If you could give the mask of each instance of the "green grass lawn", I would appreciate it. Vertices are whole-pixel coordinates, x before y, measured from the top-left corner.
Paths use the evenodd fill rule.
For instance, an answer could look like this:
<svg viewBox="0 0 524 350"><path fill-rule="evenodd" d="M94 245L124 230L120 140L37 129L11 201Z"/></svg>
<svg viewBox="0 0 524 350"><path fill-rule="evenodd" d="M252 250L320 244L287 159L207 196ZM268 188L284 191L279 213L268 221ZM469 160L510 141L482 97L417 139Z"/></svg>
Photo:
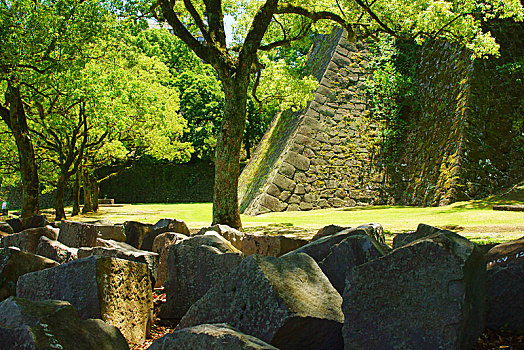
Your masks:
<svg viewBox="0 0 524 350"><path fill-rule="evenodd" d="M255 216L242 216L243 226L247 228L266 226L276 226L295 227L307 229L310 234L321 227L331 224L343 226L355 226L366 223L375 222L382 224L385 230L390 235L415 230L419 222L458 232L480 243L506 241L524 236L524 212L492 211L492 204L501 204L501 201L489 200L482 201L459 202L448 206L440 207L410 207L378 206L330 209L311 211L271 213ZM112 207L101 207L99 213L78 217L73 219L85 221L104 219L115 223L131 220L153 223L166 217L184 220L191 229L195 229L210 225L212 218L212 203L190 203L188 204L129 204ZM517 204L522 202L511 201Z"/></svg>

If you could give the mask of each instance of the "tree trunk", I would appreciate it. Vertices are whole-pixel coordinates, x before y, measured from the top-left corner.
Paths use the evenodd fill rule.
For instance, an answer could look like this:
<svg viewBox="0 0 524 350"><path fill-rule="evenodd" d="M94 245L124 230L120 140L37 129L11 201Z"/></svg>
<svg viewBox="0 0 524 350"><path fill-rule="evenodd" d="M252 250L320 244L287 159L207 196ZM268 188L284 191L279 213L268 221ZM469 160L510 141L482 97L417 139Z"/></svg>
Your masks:
<svg viewBox="0 0 524 350"><path fill-rule="evenodd" d="M9 117L6 121L15 139L18 150L23 191L22 218L27 218L39 213L39 180L38 176L34 150L29 133L26 117L20 93L20 89L9 84L6 96L9 103Z"/></svg>
<svg viewBox="0 0 524 350"><path fill-rule="evenodd" d="M91 190L92 196L92 207L94 212L97 212L99 208L98 197L99 199L99 184L95 176L93 175L91 175L91 186L92 192Z"/></svg>
<svg viewBox="0 0 524 350"><path fill-rule="evenodd" d="M246 111L248 79L237 78L222 79L225 95L224 118L216 145L215 167L214 195L213 204L213 224L224 224L237 229L242 228L238 204L238 184L240 152L241 146L246 120Z"/></svg>
<svg viewBox="0 0 524 350"><path fill-rule="evenodd" d="M83 177L84 189L84 205L82 211L83 214L85 214L93 211L92 202L92 192L91 185L89 177L89 172L86 168L84 171Z"/></svg>
<svg viewBox="0 0 524 350"><path fill-rule="evenodd" d="M66 216L64 206L64 199L65 191L68 180L67 176L62 171L59 176L56 189L55 204L55 221L60 221L66 219Z"/></svg>
<svg viewBox="0 0 524 350"><path fill-rule="evenodd" d="M73 205L72 212L71 216L75 216L79 214L80 212L80 186L81 174L81 170L78 170L75 176L75 179L73 187Z"/></svg>

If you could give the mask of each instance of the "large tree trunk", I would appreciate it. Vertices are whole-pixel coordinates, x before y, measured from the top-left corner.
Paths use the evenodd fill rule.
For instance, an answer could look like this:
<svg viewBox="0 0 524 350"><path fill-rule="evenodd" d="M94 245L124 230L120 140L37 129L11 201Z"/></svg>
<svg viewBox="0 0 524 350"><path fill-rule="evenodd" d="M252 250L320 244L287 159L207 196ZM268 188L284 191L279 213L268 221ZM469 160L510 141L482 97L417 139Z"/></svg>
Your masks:
<svg viewBox="0 0 524 350"><path fill-rule="evenodd" d="M20 89L9 84L6 96L9 104L9 116L8 120L4 119L8 125L15 139L18 150L23 191L22 218L28 218L39 212L39 180L38 176L34 150L29 133L26 117L20 93Z"/></svg>
<svg viewBox="0 0 524 350"><path fill-rule="evenodd" d="M81 170L78 170L75 176L75 179L73 187L73 205L72 212L71 216L75 216L79 214L80 212L80 188L81 174Z"/></svg>
<svg viewBox="0 0 524 350"><path fill-rule="evenodd" d="M99 208L98 197L99 199L99 184L96 178L93 173L93 175L91 175L91 187L92 199L91 197L92 203L92 207L94 212L97 212Z"/></svg>
<svg viewBox="0 0 524 350"><path fill-rule="evenodd" d="M246 118L247 88L248 82L246 78L236 78L222 79L225 93L225 100L224 117L216 148L213 211L213 224L224 224L240 230L242 226L240 216L238 202L238 184L240 152Z"/></svg>
<svg viewBox="0 0 524 350"><path fill-rule="evenodd" d="M91 183L89 177L89 172L86 168L83 173L84 193L84 205L82 211L83 214L90 212L93 212L92 201L92 192Z"/></svg>
<svg viewBox="0 0 524 350"><path fill-rule="evenodd" d="M66 219L66 216L64 206L64 200L65 190L67 185L68 179L66 175L62 171L59 176L56 190L55 203L55 221L60 221Z"/></svg>

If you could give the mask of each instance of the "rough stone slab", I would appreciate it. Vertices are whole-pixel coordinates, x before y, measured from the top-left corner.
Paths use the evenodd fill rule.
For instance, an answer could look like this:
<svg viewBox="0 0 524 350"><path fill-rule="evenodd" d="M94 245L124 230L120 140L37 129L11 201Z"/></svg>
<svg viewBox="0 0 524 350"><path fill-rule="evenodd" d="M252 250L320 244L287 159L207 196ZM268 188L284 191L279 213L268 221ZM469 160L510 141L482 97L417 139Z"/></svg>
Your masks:
<svg viewBox="0 0 524 350"><path fill-rule="evenodd" d="M179 233L166 232L157 236L154 240L152 250L159 255L158 265L155 283L155 288L162 287L167 279L168 274L167 259L169 254L169 250L170 246L187 238L188 237L184 235Z"/></svg>
<svg viewBox="0 0 524 350"><path fill-rule="evenodd" d="M78 249L78 257L79 259L97 255L98 256L104 256L122 259L136 262L146 264L149 269L151 281L154 286L156 280L159 258L159 254L148 251L139 250L125 243L107 240L111 246L109 247L82 247Z"/></svg>
<svg viewBox="0 0 524 350"><path fill-rule="evenodd" d="M398 249L383 257L355 267L349 275L344 293L343 309L345 320L343 331L345 348L382 349L396 348L405 349L471 349L484 329L485 319L485 293L486 273L484 257L476 245L461 236L451 233L440 233L417 241Z"/></svg>
<svg viewBox="0 0 524 350"><path fill-rule="evenodd" d="M306 157L302 155L295 152L288 152L286 159L286 162L290 164L296 168L297 170L306 171L309 169L310 164L310 160Z"/></svg>
<svg viewBox="0 0 524 350"><path fill-rule="evenodd" d="M29 218L18 218L10 219L6 221L12 228L14 233L18 233L26 229L34 228L43 227L49 224L46 217L44 215L36 214Z"/></svg>
<svg viewBox="0 0 524 350"><path fill-rule="evenodd" d="M141 248L145 235L153 228L153 224L142 223L134 221L125 221L124 224L124 229L126 237L125 242L131 245L136 248Z"/></svg>
<svg viewBox="0 0 524 350"><path fill-rule="evenodd" d="M166 335L154 341L148 350L170 350L174 349L181 350L207 349L222 350L278 350L278 349L250 335L245 334L224 323L219 324L204 324L192 327L181 329Z"/></svg>
<svg viewBox="0 0 524 350"><path fill-rule="evenodd" d="M197 235L176 243L170 247L167 261L168 267L168 275L165 285L167 301L161 308L160 317L164 319L181 319L189 308L213 286L230 273L243 259L243 255L226 240L215 232L212 231L203 235Z"/></svg>
<svg viewBox="0 0 524 350"><path fill-rule="evenodd" d="M180 233L189 236L190 232L187 226L184 221L175 219L165 218L160 220L152 227L150 231L145 234L144 239L140 248L142 250L147 250L151 251L154 240L157 236L163 233L167 232L171 232Z"/></svg>
<svg viewBox="0 0 524 350"><path fill-rule="evenodd" d="M98 235L95 225L86 223L67 221L69 220L63 220L60 225L60 232L58 236L58 241L70 247L76 248L85 247L93 247L97 245L96 242Z"/></svg>
<svg viewBox="0 0 524 350"><path fill-rule="evenodd" d="M23 275L19 278L17 286L17 297L33 300L64 300L70 302L75 308L82 319L98 318L118 328L130 344L134 344L143 342L150 327L152 304L152 292L148 269L146 264L120 259L102 256L93 256L77 260L48 269Z"/></svg>
<svg viewBox="0 0 524 350"><path fill-rule="evenodd" d="M283 206L281 202L278 198L272 196L266 193L263 193L260 198L260 204L268 209L273 212L279 212L283 210Z"/></svg>
<svg viewBox="0 0 524 350"><path fill-rule="evenodd" d="M59 264L52 260L40 256L25 252L12 248L0 248L0 301L10 296L16 296L16 287L19 277L27 273L37 271L56 266Z"/></svg>
<svg viewBox="0 0 524 350"><path fill-rule="evenodd" d="M10 235L0 238L0 246L5 248L10 246L19 248L21 250L34 254L36 253L40 238L44 236L50 239L54 240L58 239L55 231L47 227L38 227L29 229Z"/></svg>
<svg viewBox="0 0 524 350"><path fill-rule="evenodd" d="M419 239L438 233L452 233L451 231L439 229L439 228L424 224L420 223L418 226L416 231L409 233L396 235L393 240L393 249L399 248L412 242Z"/></svg>
<svg viewBox="0 0 524 350"><path fill-rule="evenodd" d="M61 264L64 263L69 262L78 258L78 248L70 248L56 240L52 240L45 236L41 236L36 250L36 254L40 255L53 260Z"/></svg>
<svg viewBox="0 0 524 350"><path fill-rule="evenodd" d="M98 237L107 240L112 240L120 242L125 242L126 240L124 225L120 224L113 224L107 221L96 221L92 223L96 226L96 232L97 230Z"/></svg>
<svg viewBox="0 0 524 350"><path fill-rule="evenodd" d="M296 183L286 177L279 174L276 174L273 180L273 183L284 191L293 191L296 185Z"/></svg>
<svg viewBox="0 0 524 350"><path fill-rule="evenodd" d="M109 350L127 350L129 347L124 337L118 329L98 319L81 320L71 304L65 301L57 300L40 301L36 302L12 297L0 303L0 349L65 349L88 350L94 349Z"/></svg>
<svg viewBox="0 0 524 350"><path fill-rule="evenodd" d="M289 178L292 179L296 169L290 164L286 162L282 162L281 166L280 164L279 172Z"/></svg>
<svg viewBox="0 0 524 350"><path fill-rule="evenodd" d="M488 267L487 274L487 290L488 300L487 327L494 329L507 329L519 332L524 332L524 304L522 301L524 294L524 237L521 239L501 244L494 247L487 254Z"/></svg>
<svg viewBox="0 0 524 350"><path fill-rule="evenodd" d="M280 349L342 349L342 341L340 331L343 318L340 308L342 300L338 292L334 289L313 259L303 253L277 258L254 255L244 259L240 265L207 292L200 300L195 303L178 324L179 329L206 323L227 323L244 333L252 335Z"/></svg>

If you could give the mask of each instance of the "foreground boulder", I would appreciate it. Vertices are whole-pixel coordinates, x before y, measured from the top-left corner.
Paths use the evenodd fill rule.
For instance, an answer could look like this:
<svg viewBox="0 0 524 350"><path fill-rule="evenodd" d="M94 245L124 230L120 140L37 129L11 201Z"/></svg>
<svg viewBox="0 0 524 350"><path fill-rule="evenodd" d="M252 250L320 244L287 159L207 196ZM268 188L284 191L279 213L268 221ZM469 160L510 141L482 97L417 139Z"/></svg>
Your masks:
<svg viewBox="0 0 524 350"><path fill-rule="evenodd" d="M235 329L227 324L223 323L221 324L204 324L188 328L181 329L166 335L154 341L148 350L170 350L174 349L181 350L206 349L222 350L279 350L255 337L245 334Z"/></svg>
<svg viewBox="0 0 524 350"><path fill-rule="evenodd" d="M226 225L215 225L210 227L202 228L198 234L204 234L207 232L212 231L216 232L230 242L233 246L241 251L246 255L258 254L264 256L273 256L277 257L294 250L309 243L310 240L282 235L272 235L248 233L241 232Z"/></svg>
<svg viewBox="0 0 524 350"><path fill-rule="evenodd" d="M194 236L176 243L170 247L167 260L168 268L167 280L165 284L166 302L162 307L159 316L164 319L181 319L189 308L198 300L214 285L220 281L232 271L243 260L243 255L222 237L212 233L212 235Z"/></svg>
<svg viewBox="0 0 524 350"><path fill-rule="evenodd" d="M385 256L354 268L347 281L342 308L345 318L343 333L345 349L387 349L391 348L412 349L471 349L485 327L485 261L483 255L475 244L460 236L452 233L442 233L433 235L398 249Z"/></svg>
<svg viewBox="0 0 524 350"><path fill-rule="evenodd" d="M329 252L325 255L311 254L320 259L315 259L319 266L338 292L342 295L346 284L346 279L353 267L357 266L377 258L384 256L385 252L380 244L373 238L367 235L358 234L356 235L348 235L339 242L330 245ZM319 241L311 242L311 246L303 250L297 250L303 252L313 250ZM329 243L329 237L325 240ZM296 254L297 251L288 254Z"/></svg>
<svg viewBox="0 0 524 350"><path fill-rule="evenodd" d="M524 305L523 301L524 291L524 237L521 239L501 244L494 247L487 254L488 267L487 274L488 311L487 316L487 327L494 329L507 329L519 332L524 332Z"/></svg>
<svg viewBox="0 0 524 350"><path fill-rule="evenodd" d="M0 247L16 247L24 251L34 254L36 254L38 245L40 241L40 237L44 236L50 239L55 240L57 239L57 235L55 231L49 227L39 227L25 230L15 234L9 235L0 239Z"/></svg>
<svg viewBox="0 0 524 350"><path fill-rule="evenodd" d="M424 224L420 223L418 226L416 231L411 232L403 234L399 234L394 237L393 242L393 249L399 248L412 242L435 234L442 233L453 233L453 232L446 230L439 229L439 228Z"/></svg>
<svg viewBox="0 0 524 350"><path fill-rule="evenodd" d="M122 350L129 349L128 344L118 329L98 319L81 320L75 310L69 302L58 300L51 300L35 302L12 297L0 303L0 349L68 349L89 350L93 349L116 350Z"/></svg>
<svg viewBox="0 0 524 350"><path fill-rule="evenodd" d="M159 235L166 232L171 232L180 233L189 236L190 232L187 226L183 221L174 219L169 219L165 218L158 221L145 235L142 243L139 249L152 251L153 242L155 238Z"/></svg>
<svg viewBox="0 0 524 350"><path fill-rule="evenodd" d="M342 349L341 329L343 321L341 309L342 298L329 281L312 258L305 254L295 254L278 258L253 255L243 260L241 264L212 288L198 301L190 309L179 323L178 329L206 323L227 323L244 333L252 335L280 349Z"/></svg>
<svg viewBox="0 0 524 350"><path fill-rule="evenodd" d="M140 343L144 341L150 326L150 313L152 306L152 294L148 268L145 264L115 258L100 256L92 256L38 272L30 273L20 277L17 286L17 296L23 298L31 300L66 300L73 305L82 319L98 318L118 328L130 344Z"/></svg>
<svg viewBox="0 0 524 350"><path fill-rule="evenodd" d="M62 220L60 227L60 231L57 240L69 247L77 248L84 247L93 247L97 245L97 241L98 233L94 224L91 224L79 222L74 222L66 220Z"/></svg>
<svg viewBox="0 0 524 350"><path fill-rule="evenodd" d="M146 264L148 267L152 278L151 282L153 283L156 278L159 257L158 254L148 251L139 250L125 243L108 240L104 240L105 243L110 245L110 247L83 247L78 249L78 258L84 258L95 255L111 257L123 259Z"/></svg>
<svg viewBox="0 0 524 350"><path fill-rule="evenodd" d="M169 248L174 244L189 237L179 233L166 232L157 236L153 243L152 251L158 254L159 258L157 271L155 283L156 288L162 287L165 283L167 279L168 274L168 270L167 261L169 253Z"/></svg>
<svg viewBox="0 0 524 350"><path fill-rule="evenodd" d="M78 249L68 247L58 241L50 239L45 236L41 236L36 250L36 254L40 255L53 260L61 264L77 259L78 255Z"/></svg>
<svg viewBox="0 0 524 350"><path fill-rule="evenodd" d="M0 301L6 299L7 297L16 295L16 287L19 277L27 273L37 271L56 266L58 265L58 263L49 259L36 255L11 248L0 248Z"/></svg>
<svg viewBox="0 0 524 350"><path fill-rule="evenodd" d="M126 237L125 243L129 244L138 249L141 247L145 236L151 229L154 224L142 223L134 221L125 221L124 224L124 230Z"/></svg>
<svg viewBox="0 0 524 350"><path fill-rule="evenodd" d="M325 227L320 229L310 241L315 241L322 238L332 236L339 233L343 232L348 233L352 232L354 234L364 234L370 236L378 242L385 246L386 245L384 231L382 225L378 223L368 223L370 224L365 224L352 228L346 228L335 225L329 225Z"/></svg>

